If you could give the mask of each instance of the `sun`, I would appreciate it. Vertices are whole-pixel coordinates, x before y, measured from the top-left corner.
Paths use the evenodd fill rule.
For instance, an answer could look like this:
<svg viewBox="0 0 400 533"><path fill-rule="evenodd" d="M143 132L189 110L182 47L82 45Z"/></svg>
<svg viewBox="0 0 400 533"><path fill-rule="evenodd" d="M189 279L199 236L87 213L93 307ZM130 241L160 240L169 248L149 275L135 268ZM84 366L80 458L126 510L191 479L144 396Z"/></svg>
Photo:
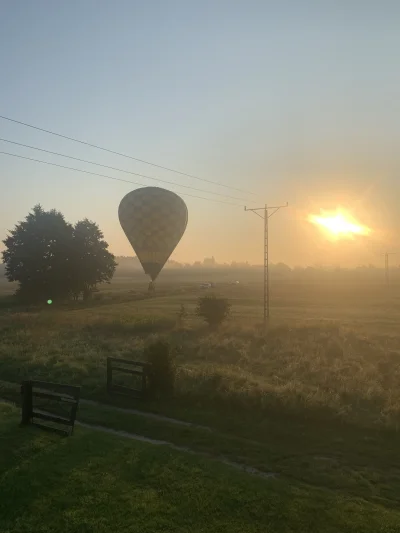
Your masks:
<svg viewBox="0 0 400 533"><path fill-rule="evenodd" d="M319 226L327 231L331 235L337 238L353 238L357 235L366 236L371 233L371 229L359 223L349 214L341 210L337 210L335 213L329 213L323 212L319 215L310 214L308 217L308 221Z"/></svg>

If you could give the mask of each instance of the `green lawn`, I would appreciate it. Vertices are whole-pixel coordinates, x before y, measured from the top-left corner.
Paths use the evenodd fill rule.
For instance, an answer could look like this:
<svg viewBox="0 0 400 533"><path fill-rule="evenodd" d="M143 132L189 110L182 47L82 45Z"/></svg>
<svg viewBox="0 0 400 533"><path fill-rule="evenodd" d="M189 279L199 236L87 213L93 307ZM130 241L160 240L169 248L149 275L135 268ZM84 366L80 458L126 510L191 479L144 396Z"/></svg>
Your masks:
<svg viewBox="0 0 400 533"><path fill-rule="evenodd" d="M154 446L78 428L74 436L66 439L31 428L18 428L19 414L13 407L0 403L0 531L5 533L112 532L227 532L325 532L329 533L364 532L383 533L398 532L400 527L400 513L392 508L334 491L317 489L285 478L267 480L240 473L216 462L173 451L165 447Z"/></svg>
<svg viewBox="0 0 400 533"><path fill-rule="evenodd" d="M278 419L270 418L260 425L238 418L236 426L221 423L222 417L216 417L213 429L177 424L170 421L145 417L147 413L135 414L109 406L92 405L82 401L78 414L78 420L87 424L101 426L167 442L222 461L228 460L244 466L254 468L263 473L273 473L291 480L322 488L329 488L349 497L362 497L368 501L395 508L400 506L400 434L390 431L368 430L341 424L305 422L282 417ZM17 389L8 384L0 384L0 396L19 401Z"/></svg>
<svg viewBox="0 0 400 533"><path fill-rule="evenodd" d="M277 285L273 287L273 322L266 333L257 328L261 310L260 285L248 283L236 287L221 285L217 290L231 300L234 310L232 322L218 332L210 332L193 314L197 297L203 293L192 285L162 285L156 298L147 299L144 287L117 282L100 293L100 298L90 302L35 308L13 307L8 295L0 301L0 381L0 397L16 398L17 385L22 379L32 378L82 385L82 396L119 406L141 409L213 427L214 432L174 425L82 403L78 417L83 422L105 426L171 442L211 456L227 459L278 475L276 480L245 479L247 484L257 483L273 500L263 500L268 517L275 516L268 505L275 501L283 510L299 508L309 527L299 530L291 518L273 531L396 531L391 522L400 503L400 336L397 325L400 320L399 286L384 294L381 286ZM105 389L106 356L110 355L138 359L142 358L143 347L157 336L166 336L176 351L178 370L175 399L145 402L107 396ZM10 454L19 453L21 435L33 435L35 443L44 443L46 457L51 458L50 450L84 444L73 453L85 465L93 442L120 442L117 438L79 429L73 439L62 441L29 431L15 431L17 415L9 414L12 431L4 442L6 477L11 463ZM205 472L226 472L226 476L242 476L218 464L184 455L186 465L203 464ZM0 523L0 531L48 531L33 523L26 527ZM155 464L153 471L159 476L157 457L182 457L173 452L150 447ZM182 302L191 314L183 327L176 327L176 315ZM217 520L211 529L206 527L206 512L198 521L207 530L237 530ZM210 488L230 494L229 481L215 481L213 476ZM268 531L264 522L247 522L247 531ZM22 454L18 472L23 472L32 448L27 443L27 455ZM137 450L147 450L147 446L121 440L121 445ZM258 518L256 511L246 511L246 505L242 511ZM327 511L321 510L329 499ZM328 520L328 510L335 518ZM191 529L182 524L182 531Z"/></svg>

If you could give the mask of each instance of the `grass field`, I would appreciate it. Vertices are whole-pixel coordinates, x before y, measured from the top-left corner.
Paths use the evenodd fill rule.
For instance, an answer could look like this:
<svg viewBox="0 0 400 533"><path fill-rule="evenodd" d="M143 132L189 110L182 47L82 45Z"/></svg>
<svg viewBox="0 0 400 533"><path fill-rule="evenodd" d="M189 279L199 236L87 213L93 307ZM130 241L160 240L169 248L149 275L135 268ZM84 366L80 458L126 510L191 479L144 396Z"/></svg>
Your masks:
<svg viewBox="0 0 400 533"><path fill-rule="evenodd" d="M0 439L2 453L0 457L0 530L8 533L37 532L104 532L115 531L138 532L255 532L303 532L307 531L393 533L399 530L400 516L399 511L355 497L347 497L329 490L318 490L309 486L277 479L261 480L235 471L218 463L146 444L130 441L84 429L78 428L73 438L65 439L40 432L34 428L17 428L18 415L15 409L0 403Z"/></svg>
<svg viewBox="0 0 400 533"><path fill-rule="evenodd" d="M33 309L9 308L7 297L1 310L0 375L4 381L18 382L29 377L82 384L86 396L101 396L104 390L105 359L108 355L141 358L144 345L156 335L166 335L176 350L179 367L176 404L205 409L251 412L253 417L264 417L266 413L287 414L319 419L336 418L361 425L379 425L396 429L400 421L399 321L400 317L400 287L390 287L390 294L380 285L353 284L347 285L291 283L283 282L272 287L271 326L265 334L259 327L262 314L261 286L250 282L234 286L221 283L216 290L232 302L232 320L220 332L212 333L194 315L196 300L201 293L195 283L183 285L160 283L158 297L146 298L145 284L130 283L124 279L106 287L92 302ZM190 314L184 326L176 327L177 312L182 302ZM173 403L157 408L173 408Z"/></svg>
<svg viewBox="0 0 400 533"><path fill-rule="evenodd" d="M271 323L267 333L260 328L262 316L262 285L252 278L243 276L239 285L230 285L226 276L218 279L215 291L230 299L233 309L231 321L218 332L210 332L194 314L199 288L200 277L179 282L176 273L158 284L158 295L147 298L145 281L123 277L102 288L93 301L33 308L14 307L7 293L0 302L0 396L16 398L15 384L28 377L81 385L84 398L171 416L211 427L214 431L183 427L101 407L81 404L79 420L164 440L213 456L223 456L266 472L277 472L282 491L300 485L307 510L314 498L316 510L330 491L345 506L357 505L349 515L345 509L341 523L336 516L331 529L313 526L311 513L304 521L311 526L296 530L289 521L281 531L367 531L370 524L375 524L375 531L400 531L400 522L394 510L400 505L400 364L400 338L398 328L400 316L400 286L395 284L389 287L359 279L348 282L332 278L323 282L290 280L272 282ZM105 362L108 355L140 359L146 343L159 336L166 337L175 348L178 366L176 396L170 401L144 403L139 401L108 397L105 392ZM352 524L350 515L363 520L364 508L383 517L380 524L368 516L367 521ZM175 318L182 303L190 314L183 325L177 325ZM269 531L255 521L253 531ZM275 525L270 531L280 531Z"/></svg>

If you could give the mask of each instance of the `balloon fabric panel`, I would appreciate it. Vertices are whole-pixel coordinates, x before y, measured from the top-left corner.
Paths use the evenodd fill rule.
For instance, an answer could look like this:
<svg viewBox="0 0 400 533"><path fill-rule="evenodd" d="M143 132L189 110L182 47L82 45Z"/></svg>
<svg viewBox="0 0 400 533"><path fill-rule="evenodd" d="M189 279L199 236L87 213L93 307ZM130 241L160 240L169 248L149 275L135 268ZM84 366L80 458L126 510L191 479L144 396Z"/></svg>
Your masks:
<svg viewBox="0 0 400 533"><path fill-rule="evenodd" d="M155 187L147 187L132 191L123 198L119 207L119 218L122 227L145 271L154 280L157 276L180 240L186 228L188 216L186 204L179 196L170 191Z"/></svg>

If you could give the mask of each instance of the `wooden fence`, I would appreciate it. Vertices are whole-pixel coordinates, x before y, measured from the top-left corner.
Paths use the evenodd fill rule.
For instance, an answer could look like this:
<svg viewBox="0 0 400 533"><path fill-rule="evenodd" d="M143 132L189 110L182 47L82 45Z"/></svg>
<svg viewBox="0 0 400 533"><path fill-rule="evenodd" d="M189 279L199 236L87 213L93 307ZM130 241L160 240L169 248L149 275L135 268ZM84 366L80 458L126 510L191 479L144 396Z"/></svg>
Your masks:
<svg viewBox="0 0 400 533"><path fill-rule="evenodd" d="M151 365L149 363L120 359L119 358L107 357L107 391L111 394L115 393L120 394L125 394L139 398L145 397L148 389L148 376ZM139 389L133 386L129 387L124 385L115 384L115 374L116 372L133 376L138 376L140 384Z"/></svg>
<svg viewBox="0 0 400 533"><path fill-rule="evenodd" d="M30 424L65 435L69 435L73 433L80 396L80 387L70 385L28 380L23 382L21 387L22 401L22 425ZM62 411L65 416L61 416L52 412L55 408ZM37 405L37 399L42 400L42 405ZM45 425L42 421L49 423Z"/></svg>

